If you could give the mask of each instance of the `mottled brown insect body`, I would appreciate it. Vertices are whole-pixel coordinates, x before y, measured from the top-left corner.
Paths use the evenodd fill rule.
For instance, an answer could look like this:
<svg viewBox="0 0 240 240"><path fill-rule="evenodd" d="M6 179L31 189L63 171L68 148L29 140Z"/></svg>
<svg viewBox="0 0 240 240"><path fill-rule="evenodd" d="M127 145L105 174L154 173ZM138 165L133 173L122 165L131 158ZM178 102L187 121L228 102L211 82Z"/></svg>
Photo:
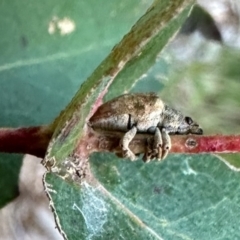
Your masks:
<svg viewBox="0 0 240 240"><path fill-rule="evenodd" d="M89 124L95 131L119 131L126 132L121 141L121 145L124 157L127 157L133 160L135 156L131 151L128 146L131 141L137 133L152 133L155 135L154 140L153 149L149 150L144 157L146 161L152 158L156 158L163 159L167 154L171 146L171 142L169 134L186 134L190 133L197 134L202 134L202 130L197 123L194 122L190 117L186 117L178 111L175 110L169 107L154 93L134 93L132 94L126 94L113 99L101 105L93 116L89 119Z"/></svg>

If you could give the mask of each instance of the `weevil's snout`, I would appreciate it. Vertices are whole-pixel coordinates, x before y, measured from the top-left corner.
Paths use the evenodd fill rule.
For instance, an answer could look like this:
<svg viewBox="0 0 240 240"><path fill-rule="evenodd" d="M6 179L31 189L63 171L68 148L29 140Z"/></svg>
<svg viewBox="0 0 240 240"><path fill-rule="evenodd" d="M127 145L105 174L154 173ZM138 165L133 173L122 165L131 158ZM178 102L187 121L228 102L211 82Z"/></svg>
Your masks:
<svg viewBox="0 0 240 240"><path fill-rule="evenodd" d="M189 132L190 133L200 135L204 134L203 133L202 127L201 129L198 125L198 127L192 127Z"/></svg>
<svg viewBox="0 0 240 240"><path fill-rule="evenodd" d="M199 124L198 124L189 117L185 117L182 121L176 133L179 134L193 134L202 135L203 133L202 127L201 129L199 126Z"/></svg>
<svg viewBox="0 0 240 240"><path fill-rule="evenodd" d="M202 135L203 133L202 127L201 129L199 126L199 124L198 124L189 117L185 117L184 121L186 122L189 128L188 133L196 134L198 135Z"/></svg>

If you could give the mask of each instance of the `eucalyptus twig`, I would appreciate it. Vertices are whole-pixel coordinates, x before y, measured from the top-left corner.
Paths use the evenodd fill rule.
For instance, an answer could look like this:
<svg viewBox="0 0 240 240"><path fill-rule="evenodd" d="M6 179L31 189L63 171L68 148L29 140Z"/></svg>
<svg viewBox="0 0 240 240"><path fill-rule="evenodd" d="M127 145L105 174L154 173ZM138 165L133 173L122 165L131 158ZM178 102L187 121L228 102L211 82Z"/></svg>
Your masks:
<svg viewBox="0 0 240 240"><path fill-rule="evenodd" d="M44 157L49 143L53 134L53 129L48 126L35 126L37 127L21 128L0 128L0 152L32 154L38 157ZM171 153L233 153L240 152L240 135L214 135L210 136L198 135L171 135L171 140L172 144ZM100 133L89 131L88 133L77 146L76 151L77 152L81 151L81 156L85 152L84 156L87 156L93 152L114 152L118 154L122 151L119 146L119 142L124 133ZM130 144L131 150L136 154L144 153L146 146L146 139L152 137L152 135L146 134L137 134Z"/></svg>
<svg viewBox="0 0 240 240"><path fill-rule="evenodd" d="M171 135L172 147L170 151L172 153L233 153L240 152L240 135L214 135L210 136L198 135ZM93 152L100 152L104 151L109 152L114 152L118 154L122 151L119 146L119 142L124 133L113 134L97 133L89 132L88 137L85 138L85 141L82 141L79 150L83 151L84 149L90 153ZM151 138L154 136L147 134L137 134L130 144L131 150L136 154L144 153L146 149L146 138Z"/></svg>
<svg viewBox="0 0 240 240"><path fill-rule="evenodd" d="M50 127L46 126L34 126L36 127L10 128L0 128L0 152L30 154L43 158L47 149L48 145L53 134L53 130Z"/></svg>

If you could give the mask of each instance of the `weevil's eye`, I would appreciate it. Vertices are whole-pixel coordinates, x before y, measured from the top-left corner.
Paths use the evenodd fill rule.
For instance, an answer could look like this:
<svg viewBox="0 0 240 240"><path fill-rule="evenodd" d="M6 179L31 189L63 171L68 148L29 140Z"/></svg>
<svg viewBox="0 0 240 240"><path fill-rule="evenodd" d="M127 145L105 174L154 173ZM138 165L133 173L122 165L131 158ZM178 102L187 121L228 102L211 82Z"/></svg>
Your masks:
<svg viewBox="0 0 240 240"><path fill-rule="evenodd" d="M191 118L187 116L186 118L185 116L185 119L186 123L190 125L194 123L193 122L192 118Z"/></svg>

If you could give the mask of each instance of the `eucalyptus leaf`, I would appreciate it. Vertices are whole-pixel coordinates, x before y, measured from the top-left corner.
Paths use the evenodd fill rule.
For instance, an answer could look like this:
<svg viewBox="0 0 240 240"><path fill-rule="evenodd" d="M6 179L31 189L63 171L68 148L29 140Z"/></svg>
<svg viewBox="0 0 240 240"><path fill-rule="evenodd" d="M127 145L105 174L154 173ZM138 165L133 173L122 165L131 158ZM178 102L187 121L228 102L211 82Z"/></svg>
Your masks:
<svg viewBox="0 0 240 240"><path fill-rule="evenodd" d="M47 1L37 1L23 0L19 2L11 0L2 0L0 10L0 47L1 51L0 58L0 107L1 111L0 122L1 127L11 127L32 126L49 124L70 101L82 83L91 73L140 16L145 12L151 1L141 2L134 0L130 1L126 0L120 1L115 0L104 1L104 8L98 0L78 1L55 0ZM0 154L0 186L1 190L0 199L0 207L7 203L18 195L18 177L21 166L21 155ZM61 33L65 28L66 34Z"/></svg>
<svg viewBox="0 0 240 240"><path fill-rule="evenodd" d="M240 192L239 185L240 177L239 173L232 171L221 161L215 156L205 154L201 155L171 155L161 163L153 162L146 164L140 160L135 162L120 160L111 154L94 154L91 158L91 168L97 184L92 185L85 182L80 189L69 184L52 174L47 176L47 181L52 183L55 191L51 194L60 221L63 229L69 239L158 239L169 239L173 240L188 239L238 239L240 235L238 230L238 220L240 216L238 203L240 198Z"/></svg>

